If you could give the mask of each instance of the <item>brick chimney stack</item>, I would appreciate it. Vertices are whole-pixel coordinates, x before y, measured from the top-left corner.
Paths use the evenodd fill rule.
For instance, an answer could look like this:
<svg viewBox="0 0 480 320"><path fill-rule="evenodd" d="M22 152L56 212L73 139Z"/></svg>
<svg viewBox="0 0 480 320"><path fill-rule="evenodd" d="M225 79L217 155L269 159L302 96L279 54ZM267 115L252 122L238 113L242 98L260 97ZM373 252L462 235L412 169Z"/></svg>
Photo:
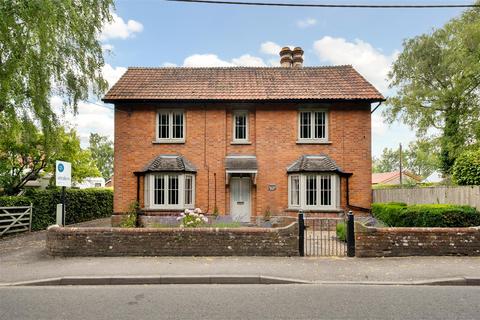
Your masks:
<svg viewBox="0 0 480 320"><path fill-rule="evenodd" d="M281 58L280 62L282 67L284 67L288 68L292 67L293 61L292 50L288 47L283 47L280 52L280 56Z"/></svg>
<svg viewBox="0 0 480 320"><path fill-rule="evenodd" d="M292 53L293 55L293 67L296 68L302 68L304 60L303 57L304 52L301 47L295 47Z"/></svg>

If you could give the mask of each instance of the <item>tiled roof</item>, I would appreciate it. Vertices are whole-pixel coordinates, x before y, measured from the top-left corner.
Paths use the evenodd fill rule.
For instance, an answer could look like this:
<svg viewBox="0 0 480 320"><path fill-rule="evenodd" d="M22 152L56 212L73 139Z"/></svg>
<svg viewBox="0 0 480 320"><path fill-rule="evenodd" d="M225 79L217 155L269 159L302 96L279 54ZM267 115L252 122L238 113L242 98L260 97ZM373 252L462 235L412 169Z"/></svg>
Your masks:
<svg viewBox="0 0 480 320"><path fill-rule="evenodd" d="M131 67L109 91L103 99L107 102L114 102L118 100L250 100L295 100L299 99L314 100L357 100L380 101L384 100L383 96L351 66L334 66L330 67L311 67L295 68L273 67L247 67L205 68L145 68Z"/></svg>
<svg viewBox="0 0 480 320"><path fill-rule="evenodd" d="M195 166L182 156L176 155L159 155L147 164L143 169L139 171L139 173L156 172L196 172Z"/></svg>
<svg viewBox="0 0 480 320"><path fill-rule="evenodd" d="M322 154L318 155L304 155L302 156L294 162L287 168L287 172L291 173L298 172L334 172L343 173L343 171L338 167L334 161L326 155Z"/></svg>
<svg viewBox="0 0 480 320"><path fill-rule="evenodd" d="M372 174L372 184L377 184L386 183L396 178L399 178L400 174L400 171L392 171L394 172L373 173ZM402 170L403 174L408 177L419 182L423 179L422 178L406 170Z"/></svg>
<svg viewBox="0 0 480 320"><path fill-rule="evenodd" d="M257 170L258 166L257 165L257 160L255 156L227 156L225 160L225 166L226 170Z"/></svg>

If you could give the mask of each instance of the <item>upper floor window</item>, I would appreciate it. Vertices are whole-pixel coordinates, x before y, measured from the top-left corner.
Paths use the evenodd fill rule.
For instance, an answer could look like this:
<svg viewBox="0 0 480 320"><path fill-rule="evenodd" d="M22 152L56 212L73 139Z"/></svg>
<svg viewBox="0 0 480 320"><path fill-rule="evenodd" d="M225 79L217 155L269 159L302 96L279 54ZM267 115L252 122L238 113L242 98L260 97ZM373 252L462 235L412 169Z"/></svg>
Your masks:
<svg viewBox="0 0 480 320"><path fill-rule="evenodd" d="M164 142L184 142L185 132L185 116L183 110L160 110L157 114L157 140Z"/></svg>
<svg viewBox="0 0 480 320"><path fill-rule="evenodd" d="M320 110L310 111L300 111L299 114L298 136L300 142L328 142L328 115L327 111Z"/></svg>
<svg viewBox="0 0 480 320"><path fill-rule="evenodd" d="M307 210L324 209L336 209L339 205L339 176L332 174L293 174L289 176L289 207L294 208Z"/></svg>
<svg viewBox="0 0 480 320"><path fill-rule="evenodd" d="M233 115L233 142L248 142L248 112L246 111L235 111Z"/></svg>

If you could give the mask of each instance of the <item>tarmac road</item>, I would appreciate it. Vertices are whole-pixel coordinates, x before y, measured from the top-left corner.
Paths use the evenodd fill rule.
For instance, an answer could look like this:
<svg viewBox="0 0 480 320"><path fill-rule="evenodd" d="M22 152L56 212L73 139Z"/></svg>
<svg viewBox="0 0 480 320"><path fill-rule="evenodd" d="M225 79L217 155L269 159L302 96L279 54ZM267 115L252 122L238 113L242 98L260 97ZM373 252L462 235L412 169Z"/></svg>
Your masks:
<svg viewBox="0 0 480 320"><path fill-rule="evenodd" d="M0 287L0 319L187 319L478 319L480 315L480 286L407 286L385 285L296 285L146 285L124 286L61 286L39 287Z"/></svg>

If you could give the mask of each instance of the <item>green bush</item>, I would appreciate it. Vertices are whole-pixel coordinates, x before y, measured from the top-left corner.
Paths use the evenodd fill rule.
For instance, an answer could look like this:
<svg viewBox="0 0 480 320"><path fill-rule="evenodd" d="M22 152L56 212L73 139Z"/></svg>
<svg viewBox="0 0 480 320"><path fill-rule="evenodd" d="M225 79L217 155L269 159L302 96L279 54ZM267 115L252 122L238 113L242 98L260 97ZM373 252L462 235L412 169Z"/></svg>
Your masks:
<svg viewBox="0 0 480 320"><path fill-rule="evenodd" d="M112 190L106 189L66 189L66 224L72 224L110 216L113 212L113 194ZM61 202L61 189L49 189L47 190L29 190L24 196L8 197L0 197L0 206L18 206L33 205L32 226L32 230L42 230L51 225L56 223L56 205Z"/></svg>
<svg viewBox="0 0 480 320"><path fill-rule="evenodd" d="M427 204L406 206L404 203L374 203L372 206L372 213L374 217L393 227L467 227L480 225L480 213L475 208L468 206L441 204Z"/></svg>
<svg viewBox="0 0 480 320"><path fill-rule="evenodd" d="M472 150L463 152L456 160L453 166L453 177L454 181L460 185L480 185L480 148L477 150Z"/></svg>
<svg viewBox="0 0 480 320"><path fill-rule="evenodd" d="M346 234L347 228L345 223L343 222L336 224L336 232L337 238L341 241L347 242L346 241Z"/></svg>

